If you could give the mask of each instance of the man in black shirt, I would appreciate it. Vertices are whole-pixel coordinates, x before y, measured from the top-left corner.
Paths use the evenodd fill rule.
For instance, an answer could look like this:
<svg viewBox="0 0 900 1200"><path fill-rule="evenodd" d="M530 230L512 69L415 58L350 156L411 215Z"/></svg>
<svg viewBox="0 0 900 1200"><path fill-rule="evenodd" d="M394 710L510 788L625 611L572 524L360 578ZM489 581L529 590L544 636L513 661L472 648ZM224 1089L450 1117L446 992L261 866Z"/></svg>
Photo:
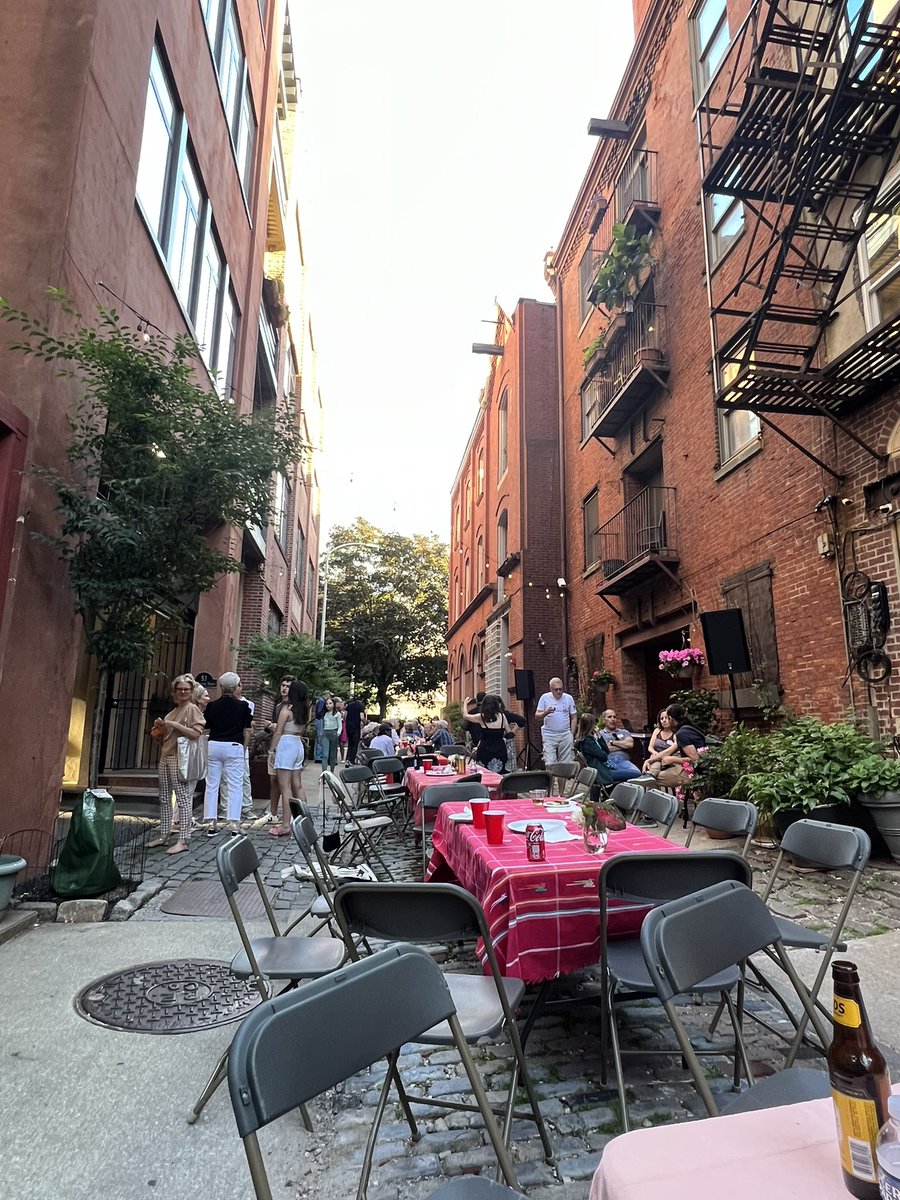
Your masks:
<svg viewBox="0 0 900 1200"><path fill-rule="evenodd" d="M358 696L354 696L346 706L345 721L347 736L347 763L354 763L359 746L362 724L365 717L365 708Z"/></svg>
<svg viewBox="0 0 900 1200"><path fill-rule="evenodd" d="M207 837L216 836L219 789L223 774L227 780L229 832L239 833L242 795L244 752L249 743L252 714L248 705L236 696L240 688L240 678L235 672L224 672L219 679L221 697L207 706L204 721L209 732L209 755L204 806L204 816L210 824L207 830Z"/></svg>

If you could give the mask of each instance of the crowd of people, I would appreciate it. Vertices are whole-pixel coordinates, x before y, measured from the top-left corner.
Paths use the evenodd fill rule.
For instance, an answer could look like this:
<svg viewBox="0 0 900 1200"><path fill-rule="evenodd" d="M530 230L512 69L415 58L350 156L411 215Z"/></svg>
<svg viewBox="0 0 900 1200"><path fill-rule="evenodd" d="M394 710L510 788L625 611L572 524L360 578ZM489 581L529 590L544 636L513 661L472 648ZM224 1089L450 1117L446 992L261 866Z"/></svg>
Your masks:
<svg viewBox="0 0 900 1200"><path fill-rule="evenodd" d="M189 674L179 675L172 684L172 709L148 730L159 743L160 833L147 845L166 848L168 855L188 851L192 832L202 829L207 837L216 837L224 817L229 832L239 832L241 821L252 813L249 752L253 733L254 703L244 696L238 674L226 671L218 680L220 695L216 700ZM305 682L285 675L271 718L255 735L269 740L267 767L270 780L269 810L265 817L272 837L290 836L291 799L306 800L301 777L309 737L315 762L332 771L340 761L354 762L362 745L389 757L405 751L442 751L458 741L446 720L437 717L385 720L370 717L360 696L346 701L326 690L312 700ZM544 764L579 761L598 770L597 785L607 787L621 781L653 777L662 787L686 784L707 742L702 732L690 724L682 707L674 703L659 712L641 767L634 761L635 737L610 707L599 719L591 712L581 712L559 678L552 678L536 706ZM474 763L502 775L517 768L516 733L527 724L524 717L507 709L500 695L481 692L463 702L464 729ZM199 784L204 781L204 826L192 821L193 798Z"/></svg>

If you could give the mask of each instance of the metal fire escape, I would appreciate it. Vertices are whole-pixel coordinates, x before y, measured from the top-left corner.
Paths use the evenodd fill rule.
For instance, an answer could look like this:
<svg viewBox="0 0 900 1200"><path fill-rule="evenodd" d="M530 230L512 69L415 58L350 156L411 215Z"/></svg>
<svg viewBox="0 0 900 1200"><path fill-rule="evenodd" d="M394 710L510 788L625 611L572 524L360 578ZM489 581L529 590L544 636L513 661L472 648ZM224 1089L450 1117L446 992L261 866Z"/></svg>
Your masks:
<svg viewBox="0 0 900 1200"><path fill-rule="evenodd" d="M714 195L738 198L744 206L745 231L718 270L707 270L717 405L752 410L770 425L766 413L817 414L836 420L900 380L900 316L887 322L827 363L822 340L840 305L855 295L859 286L848 291L847 276L897 148L900 131L900 28L872 20L874 0L755 0L699 105L697 115L705 206L709 213Z"/></svg>

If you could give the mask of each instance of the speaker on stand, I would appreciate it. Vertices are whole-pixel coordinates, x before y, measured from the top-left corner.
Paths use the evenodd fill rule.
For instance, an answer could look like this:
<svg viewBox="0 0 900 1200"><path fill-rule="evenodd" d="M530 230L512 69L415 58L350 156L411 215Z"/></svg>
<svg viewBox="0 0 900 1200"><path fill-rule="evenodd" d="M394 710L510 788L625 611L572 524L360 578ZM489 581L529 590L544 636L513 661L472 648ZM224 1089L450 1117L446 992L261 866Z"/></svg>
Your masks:
<svg viewBox="0 0 900 1200"><path fill-rule="evenodd" d="M733 721L738 722L738 708L734 678L735 674L746 673L752 670L742 611L736 607L723 610L702 613L700 618L706 650L708 670L713 675L728 675L731 693Z"/></svg>
<svg viewBox="0 0 900 1200"><path fill-rule="evenodd" d="M525 731L525 744L523 750L524 760L523 765L525 770L531 769L534 759L541 760L542 754L533 743L531 734L533 719L535 691L534 672L528 669L515 669L515 695L517 699L523 702L524 714L526 722Z"/></svg>

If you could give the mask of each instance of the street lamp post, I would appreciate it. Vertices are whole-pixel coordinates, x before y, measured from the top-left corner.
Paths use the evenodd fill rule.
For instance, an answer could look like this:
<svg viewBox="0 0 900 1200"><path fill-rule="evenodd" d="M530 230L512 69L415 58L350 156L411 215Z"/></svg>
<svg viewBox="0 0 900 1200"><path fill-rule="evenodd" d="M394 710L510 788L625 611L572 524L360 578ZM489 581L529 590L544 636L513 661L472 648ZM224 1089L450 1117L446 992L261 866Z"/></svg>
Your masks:
<svg viewBox="0 0 900 1200"><path fill-rule="evenodd" d="M320 644L324 647L326 624L328 589L328 569L331 555L334 551L349 548L378 549L377 544L351 541L327 548L323 556L322 570L324 577L320 626Z"/></svg>

